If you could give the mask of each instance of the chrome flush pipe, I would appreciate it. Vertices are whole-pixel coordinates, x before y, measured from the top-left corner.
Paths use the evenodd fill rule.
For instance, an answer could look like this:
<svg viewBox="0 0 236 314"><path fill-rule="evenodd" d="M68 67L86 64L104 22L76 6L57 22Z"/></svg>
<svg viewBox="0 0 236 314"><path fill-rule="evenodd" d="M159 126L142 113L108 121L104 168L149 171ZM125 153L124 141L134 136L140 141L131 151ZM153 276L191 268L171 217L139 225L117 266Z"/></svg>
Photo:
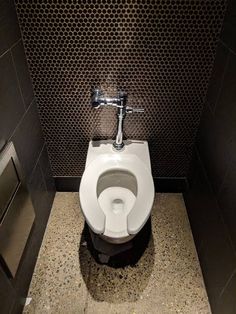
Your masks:
<svg viewBox="0 0 236 314"><path fill-rule="evenodd" d="M113 143L113 147L118 151L122 149L124 147L123 136L123 124L126 113L140 112L144 112L144 109L140 108L133 108L126 106L127 100L127 95L123 92L119 92L117 97L104 97L103 93L100 89L95 89L94 91L93 89L91 103L94 108L97 109L101 106L113 106L117 107L117 132L115 142Z"/></svg>
<svg viewBox="0 0 236 314"><path fill-rule="evenodd" d="M126 104L127 96L126 96L122 93L120 97L120 107L118 107L117 116L117 130L116 139L113 145L115 149L120 150L124 147L123 138L123 127L124 119L126 115Z"/></svg>

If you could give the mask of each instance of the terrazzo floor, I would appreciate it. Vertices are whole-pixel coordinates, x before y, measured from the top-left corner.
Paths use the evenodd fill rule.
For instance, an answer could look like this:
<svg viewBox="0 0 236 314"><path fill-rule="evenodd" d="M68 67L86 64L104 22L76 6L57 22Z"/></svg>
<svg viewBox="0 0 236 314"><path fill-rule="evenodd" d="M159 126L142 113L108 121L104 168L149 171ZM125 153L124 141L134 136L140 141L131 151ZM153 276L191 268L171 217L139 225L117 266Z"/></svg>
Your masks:
<svg viewBox="0 0 236 314"><path fill-rule="evenodd" d="M148 246L135 267L129 267L115 269L105 265L100 265L96 263L87 248L82 233L84 226L84 221L79 206L78 193L57 193L37 262L28 295L31 301L24 309L24 313L42 314L47 313L78 314L82 313L105 314L137 314L142 313L169 314L173 313L200 314L206 314L211 313L195 248L189 223L183 199L181 194L156 194L151 220L152 224L152 235Z"/></svg>

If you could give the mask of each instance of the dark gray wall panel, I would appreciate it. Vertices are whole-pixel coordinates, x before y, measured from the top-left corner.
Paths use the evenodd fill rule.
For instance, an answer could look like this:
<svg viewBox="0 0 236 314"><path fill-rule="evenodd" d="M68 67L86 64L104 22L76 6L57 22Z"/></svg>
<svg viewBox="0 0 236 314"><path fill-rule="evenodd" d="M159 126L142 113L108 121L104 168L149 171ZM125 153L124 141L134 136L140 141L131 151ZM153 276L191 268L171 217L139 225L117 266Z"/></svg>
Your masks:
<svg viewBox="0 0 236 314"><path fill-rule="evenodd" d="M216 118L213 114L209 105L206 105L203 113L199 131L198 136L198 149L202 158L207 166L207 173L212 185L213 190L218 193L222 185L223 180L228 169L229 163L231 161L234 150L234 144L231 138L227 134L226 128L222 124L220 119Z"/></svg>
<svg viewBox="0 0 236 314"><path fill-rule="evenodd" d="M19 27L16 13L15 8L14 1L12 0L1 0L0 3L0 56L4 53L21 38L20 28Z"/></svg>
<svg viewBox="0 0 236 314"><path fill-rule="evenodd" d="M2 145L6 143L8 139L13 132L16 126L19 122L21 118L25 111L23 101L20 92L17 79L12 60L11 54L9 51L0 58L0 96L1 94L0 101L0 136Z"/></svg>
<svg viewBox="0 0 236 314"><path fill-rule="evenodd" d="M39 162L40 162L40 166L44 180L47 191L50 195L52 193L54 196L55 190L55 184L53 176L52 177L52 172L51 167L49 161L47 149L45 145L42 151L41 156Z"/></svg>
<svg viewBox="0 0 236 314"><path fill-rule="evenodd" d="M55 193L55 189L40 122L31 82L28 70L15 9L13 0L2 0L0 3L0 105L0 151L8 141L13 141L20 161L23 167L36 214L36 218L20 263L16 276L12 279L8 278L7 274L4 270L4 265L0 259L0 308L1 313L20 313L24 304L27 292L48 218Z"/></svg>
<svg viewBox="0 0 236 314"><path fill-rule="evenodd" d="M41 127L39 119L35 100L33 101L25 114L23 121L19 124L14 133L12 137L12 141L14 142L18 157L27 176L30 176L39 156L40 153L43 147L44 141Z"/></svg>
<svg viewBox="0 0 236 314"><path fill-rule="evenodd" d="M225 176L223 181L222 186L217 196L218 202L223 211L224 218L227 225L232 238L232 240L235 245L235 251L236 249L236 144L235 146L235 150L234 157L233 161L230 162L228 166L227 172Z"/></svg>
<svg viewBox="0 0 236 314"><path fill-rule="evenodd" d="M229 59L226 67L218 101L216 103L215 111L216 117L220 120L222 125L227 130L228 134L236 139L236 108L235 104L236 98L236 90L235 86L236 78L236 52L229 52ZM235 17L236 20L236 14ZM236 30L235 33L236 36Z"/></svg>
<svg viewBox="0 0 236 314"><path fill-rule="evenodd" d="M229 53L227 48L224 44L220 42L218 46L212 74L211 79L209 83L207 94L207 101L209 104L213 112L215 109L215 107L219 96L225 71L225 67L228 60Z"/></svg>
<svg viewBox="0 0 236 314"><path fill-rule="evenodd" d="M215 109L212 111L212 105L206 103L202 118L198 135L197 146L205 168L210 183L215 193L215 196L219 203L223 218L229 229L235 249L236 251L236 236L235 232L236 228L236 213L235 190L236 174L235 170L236 158L236 99L236 90L235 86L236 78L236 53L232 52L228 47L228 62L224 63L224 55L222 61L222 63L226 65L221 69L224 74L220 73L219 74L222 78L221 86L218 93L219 94L214 105Z"/></svg>
<svg viewBox="0 0 236 314"><path fill-rule="evenodd" d="M224 22L222 31L221 36L222 41L226 44L226 46L234 51L236 51L236 35L235 37L236 31L236 24L235 20L236 12L236 1L234 0L229 0L229 4L227 10Z"/></svg>
<svg viewBox="0 0 236 314"><path fill-rule="evenodd" d="M207 176L200 160L195 155L195 159L192 165L195 169L195 173L192 179L191 189L184 195L186 205L197 250L206 287L213 314L221 314L225 313L234 314L235 306L235 282L236 262L236 258L229 232L225 224L222 213L214 193L211 187Z"/></svg>
<svg viewBox="0 0 236 314"><path fill-rule="evenodd" d="M4 300L4 302L1 302L1 312L5 314L6 313L10 313L11 310L14 304L14 300L16 299L16 293L11 284L9 280L3 270L0 267L0 299L1 301Z"/></svg>
<svg viewBox="0 0 236 314"><path fill-rule="evenodd" d="M204 172L205 174L191 186L190 190L185 197L194 237L196 243L210 301L212 306L213 314L232 314L236 313L236 190L236 0L230 0L217 52L214 68L210 82L205 105L198 134L197 148L202 165L193 165L191 174ZM203 222L203 217L212 217Z"/></svg>
<svg viewBox="0 0 236 314"><path fill-rule="evenodd" d="M23 45L22 41L20 41L12 48L12 52L13 60L17 75L19 82L20 89L22 94L23 101L24 101L25 106L26 110L31 103L34 97L32 84L28 69L28 67L26 59Z"/></svg>

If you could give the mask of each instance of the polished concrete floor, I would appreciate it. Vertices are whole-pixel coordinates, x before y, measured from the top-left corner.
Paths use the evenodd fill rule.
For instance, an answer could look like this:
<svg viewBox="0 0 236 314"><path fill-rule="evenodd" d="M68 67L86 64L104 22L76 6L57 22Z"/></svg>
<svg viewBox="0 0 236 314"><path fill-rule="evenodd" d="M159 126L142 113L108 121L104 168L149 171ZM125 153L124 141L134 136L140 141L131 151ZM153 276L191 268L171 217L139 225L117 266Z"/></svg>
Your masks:
<svg viewBox="0 0 236 314"><path fill-rule="evenodd" d="M172 313L203 314L211 313L195 248L189 223L183 199L181 194L156 194L151 220L152 226L152 234L148 246L136 265L123 268L114 268L104 265L97 264L89 252L83 235L84 221L79 206L78 193L57 193L36 266L28 295L31 301L24 309L24 313L72 313L133 314L143 313L168 314Z"/></svg>

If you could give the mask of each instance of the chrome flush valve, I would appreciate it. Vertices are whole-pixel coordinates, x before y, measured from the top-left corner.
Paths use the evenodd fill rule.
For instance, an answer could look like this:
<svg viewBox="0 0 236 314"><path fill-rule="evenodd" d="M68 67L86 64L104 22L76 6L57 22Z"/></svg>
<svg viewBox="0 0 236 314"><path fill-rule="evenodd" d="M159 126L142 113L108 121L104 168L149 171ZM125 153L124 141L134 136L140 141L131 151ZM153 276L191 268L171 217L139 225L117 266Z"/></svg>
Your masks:
<svg viewBox="0 0 236 314"><path fill-rule="evenodd" d="M123 122L126 115L126 113L140 113L144 112L144 108L134 108L127 106L126 105L128 96L123 91L119 91L117 97L104 97L104 96L103 92L99 89L94 89L92 93L91 104L95 109L97 109L101 106L112 106L117 107L117 132L116 139L113 145L116 150L120 150L124 147L123 138Z"/></svg>

